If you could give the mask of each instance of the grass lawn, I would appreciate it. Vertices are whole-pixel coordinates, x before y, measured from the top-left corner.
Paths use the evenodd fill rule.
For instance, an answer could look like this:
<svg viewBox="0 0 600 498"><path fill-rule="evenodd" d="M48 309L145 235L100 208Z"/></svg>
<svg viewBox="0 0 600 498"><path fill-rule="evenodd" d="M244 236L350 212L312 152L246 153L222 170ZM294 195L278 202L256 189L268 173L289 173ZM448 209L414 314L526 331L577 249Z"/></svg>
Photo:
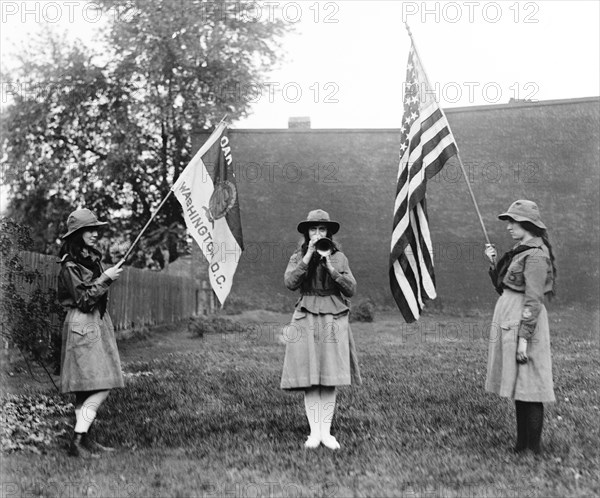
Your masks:
<svg viewBox="0 0 600 498"><path fill-rule="evenodd" d="M99 439L118 448L114 455L84 462L67 456L65 450L73 421L67 397L54 394L50 384L33 382L8 364L3 373L3 441L25 436L13 427L7 432L11 412L29 424L46 424L48 435L43 444L31 444L2 453L2 497L47 496L150 497L226 496L239 497L386 497L598 496L600 492L599 382L598 313L568 308L550 311L555 384L557 403L546 406L542 459L511 454L515 429L513 402L484 393L489 316L459 317L429 314L416 324L406 326L398 313L379 314L374 323L352 323L362 370L363 386L340 389L332 431L343 447L335 453L327 449L305 450L302 446L308 431L301 394L278 390L284 351L279 332L290 316L260 311L248 312L232 317L239 324L221 333L194 337L184 328L120 343L127 388L114 391L101 409L98 422ZM19 411L20 403L29 405L31 411Z"/></svg>

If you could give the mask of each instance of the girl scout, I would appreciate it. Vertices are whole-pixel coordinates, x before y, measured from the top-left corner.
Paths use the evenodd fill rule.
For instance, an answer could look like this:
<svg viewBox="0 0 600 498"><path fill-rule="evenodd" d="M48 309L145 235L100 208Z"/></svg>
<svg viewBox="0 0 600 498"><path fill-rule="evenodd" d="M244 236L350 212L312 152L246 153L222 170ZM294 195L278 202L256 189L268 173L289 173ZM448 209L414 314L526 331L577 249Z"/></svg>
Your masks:
<svg viewBox="0 0 600 498"><path fill-rule="evenodd" d="M541 438L543 423L543 403L555 401L553 386L548 316L545 305L545 297L553 295L556 272L555 259L547 233L546 225L542 222L537 205L530 200L517 200L503 213L497 217L507 222L507 228L516 245L502 257L496 265L491 267L489 272L496 289L501 295L497 302L493 316L489 346L486 390L515 400L517 428L517 437L514 451L520 453L528 449L539 455L541 451ZM488 244L484 252L493 264L496 258L496 250Z"/></svg>

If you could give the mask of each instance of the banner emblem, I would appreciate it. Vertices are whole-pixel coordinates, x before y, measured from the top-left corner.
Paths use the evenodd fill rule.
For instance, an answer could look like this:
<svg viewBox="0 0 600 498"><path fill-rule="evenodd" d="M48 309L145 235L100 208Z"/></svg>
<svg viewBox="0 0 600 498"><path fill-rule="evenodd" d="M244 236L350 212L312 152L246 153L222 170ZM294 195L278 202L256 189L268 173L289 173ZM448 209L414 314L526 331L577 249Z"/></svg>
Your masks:
<svg viewBox="0 0 600 498"><path fill-rule="evenodd" d="M223 217L234 207L237 197L237 192L234 184L227 180L218 183L209 201L209 208L204 207L208 220L214 224L214 221Z"/></svg>

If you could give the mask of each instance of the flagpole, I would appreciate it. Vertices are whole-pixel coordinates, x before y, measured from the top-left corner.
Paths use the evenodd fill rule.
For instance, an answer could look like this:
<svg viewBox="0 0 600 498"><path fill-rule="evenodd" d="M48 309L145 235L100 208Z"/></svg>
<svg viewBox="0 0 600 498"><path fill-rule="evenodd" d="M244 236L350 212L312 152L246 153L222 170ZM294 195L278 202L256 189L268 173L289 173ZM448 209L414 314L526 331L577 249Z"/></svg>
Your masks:
<svg viewBox="0 0 600 498"><path fill-rule="evenodd" d="M158 213L173 192L172 187L167 194L163 199L148 221L143 228L129 248L125 255L121 259L116 266L121 267L125 262L128 257L141 238L144 233L147 229ZM226 113L217 125L216 125L215 129L219 127L226 119L229 116Z"/></svg>
<svg viewBox="0 0 600 498"><path fill-rule="evenodd" d="M219 127L218 126L226 120L228 116L228 114L225 114L221 120L220 121L215 128L215 129Z"/></svg>
<svg viewBox="0 0 600 498"><path fill-rule="evenodd" d="M130 246L128 250L121 260L115 265L118 267L122 266L125 262L127 258L139 241L146 230L154 219L169 197L172 193L171 189L163 199L160 204L143 228L134 241Z"/></svg>
<svg viewBox="0 0 600 498"><path fill-rule="evenodd" d="M458 145L455 141L457 152L456 156L458 161L466 183L474 206L487 244L491 245L491 243L486 229L475 197L465 169L461 159ZM421 58L418 52L417 47L408 23L405 22L405 27L409 35L414 50L424 73L428 90L431 90L427 74ZM450 128L449 122L448 125L449 130Z"/></svg>

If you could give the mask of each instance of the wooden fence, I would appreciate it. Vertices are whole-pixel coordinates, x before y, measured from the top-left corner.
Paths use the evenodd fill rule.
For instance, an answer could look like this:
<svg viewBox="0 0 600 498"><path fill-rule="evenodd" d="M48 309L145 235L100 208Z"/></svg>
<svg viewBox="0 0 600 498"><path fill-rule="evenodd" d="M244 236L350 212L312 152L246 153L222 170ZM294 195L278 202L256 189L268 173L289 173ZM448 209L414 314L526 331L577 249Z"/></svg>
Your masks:
<svg viewBox="0 0 600 498"><path fill-rule="evenodd" d="M131 331L146 326L173 323L183 319L214 311L215 302L213 293L206 281L200 282L190 277L172 275L157 271L144 270L128 267L124 267L120 278L110 286L108 308L116 331ZM57 288L59 266L57 257L23 251L20 255L25 267L37 270L41 274L37 283L43 288ZM21 288L26 292L27 285Z"/></svg>

